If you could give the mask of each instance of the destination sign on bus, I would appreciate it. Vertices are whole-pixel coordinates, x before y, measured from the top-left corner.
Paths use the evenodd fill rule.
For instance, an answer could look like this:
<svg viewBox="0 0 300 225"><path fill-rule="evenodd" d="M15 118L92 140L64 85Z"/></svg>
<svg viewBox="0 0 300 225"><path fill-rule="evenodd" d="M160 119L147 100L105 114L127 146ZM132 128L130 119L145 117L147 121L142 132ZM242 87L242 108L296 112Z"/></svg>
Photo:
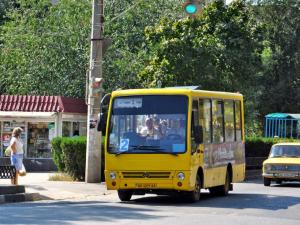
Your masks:
<svg viewBox="0 0 300 225"><path fill-rule="evenodd" d="M115 99L114 104L114 108L141 108L142 106L142 98L117 98L119 99Z"/></svg>

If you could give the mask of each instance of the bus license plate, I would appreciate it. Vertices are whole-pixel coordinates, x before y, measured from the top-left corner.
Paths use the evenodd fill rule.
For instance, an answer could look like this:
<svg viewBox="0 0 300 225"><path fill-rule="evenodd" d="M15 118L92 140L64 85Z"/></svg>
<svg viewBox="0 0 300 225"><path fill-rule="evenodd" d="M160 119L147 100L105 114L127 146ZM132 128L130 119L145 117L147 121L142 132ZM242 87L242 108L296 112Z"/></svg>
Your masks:
<svg viewBox="0 0 300 225"><path fill-rule="evenodd" d="M153 183L136 183L135 186L137 188L156 188L157 186L157 184Z"/></svg>

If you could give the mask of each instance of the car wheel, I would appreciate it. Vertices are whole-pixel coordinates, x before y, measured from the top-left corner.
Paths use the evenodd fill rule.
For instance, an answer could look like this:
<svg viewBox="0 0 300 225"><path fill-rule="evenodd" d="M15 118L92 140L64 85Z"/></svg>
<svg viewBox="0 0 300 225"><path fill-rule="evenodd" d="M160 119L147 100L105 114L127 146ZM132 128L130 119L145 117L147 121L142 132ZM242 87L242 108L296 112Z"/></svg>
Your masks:
<svg viewBox="0 0 300 225"><path fill-rule="evenodd" d="M276 184L280 184L278 185L282 184L282 180L276 180Z"/></svg>
<svg viewBox="0 0 300 225"><path fill-rule="evenodd" d="M271 184L271 179L269 178L265 178L264 176L263 180L264 182L264 186L270 186Z"/></svg>

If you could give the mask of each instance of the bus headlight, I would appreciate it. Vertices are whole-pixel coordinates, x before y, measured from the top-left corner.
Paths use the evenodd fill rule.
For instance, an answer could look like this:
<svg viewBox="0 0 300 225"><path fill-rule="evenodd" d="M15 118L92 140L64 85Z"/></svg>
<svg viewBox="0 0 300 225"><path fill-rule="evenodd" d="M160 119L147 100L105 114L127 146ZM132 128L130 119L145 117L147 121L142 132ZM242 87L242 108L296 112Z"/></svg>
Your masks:
<svg viewBox="0 0 300 225"><path fill-rule="evenodd" d="M185 174L183 172L179 172L177 175L177 178L181 181L183 181L185 178Z"/></svg>
<svg viewBox="0 0 300 225"><path fill-rule="evenodd" d="M114 172L110 172L109 175L111 180L115 180L116 178L116 173Z"/></svg>

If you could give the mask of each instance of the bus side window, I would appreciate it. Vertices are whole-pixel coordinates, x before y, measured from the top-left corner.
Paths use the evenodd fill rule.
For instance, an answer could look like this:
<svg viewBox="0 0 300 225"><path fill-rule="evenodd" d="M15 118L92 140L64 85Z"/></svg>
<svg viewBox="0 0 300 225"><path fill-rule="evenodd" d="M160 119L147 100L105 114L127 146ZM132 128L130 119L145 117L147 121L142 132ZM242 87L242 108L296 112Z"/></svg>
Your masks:
<svg viewBox="0 0 300 225"><path fill-rule="evenodd" d="M198 104L198 100L193 100L192 111L192 135L194 138L194 127L199 125L199 115Z"/></svg>
<svg viewBox="0 0 300 225"><path fill-rule="evenodd" d="M209 99L199 99L199 106L200 126L202 126L203 130L203 143L211 143L211 100Z"/></svg>
<svg viewBox="0 0 300 225"><path fill-rule="evenodd" d="M216 143L223 143L224 141L224 112L223 101L219 100L212 100L212 111L213 117L212 121L213 135L213 142Z"/></svg>
<svg viewBox="0 0 300 225"><path fill-rule="evenodd" d="M198 104L198 100L193 100L192 107L192 113L191 130L191 147L192 153L196 151L197 149L197 145L195 139L195 127L198 126L199 126L199 113Z"/></svg>
<svg viewBox="0 0 300 225"><path fill-rule="evenodd" d="M241 102L239 101L235 101L235 125L236 141L241 141L243 139L242 134L242 129L241 112Z"/></svg>
<svg viewBox="0 0 300 225"><path fill-rule="evenodd" d="M235 140L235 133L234 116L234 101L232 100L225 100L224 103L224 110L225 128L225 138L226 142L234 142Z"/></svg>

